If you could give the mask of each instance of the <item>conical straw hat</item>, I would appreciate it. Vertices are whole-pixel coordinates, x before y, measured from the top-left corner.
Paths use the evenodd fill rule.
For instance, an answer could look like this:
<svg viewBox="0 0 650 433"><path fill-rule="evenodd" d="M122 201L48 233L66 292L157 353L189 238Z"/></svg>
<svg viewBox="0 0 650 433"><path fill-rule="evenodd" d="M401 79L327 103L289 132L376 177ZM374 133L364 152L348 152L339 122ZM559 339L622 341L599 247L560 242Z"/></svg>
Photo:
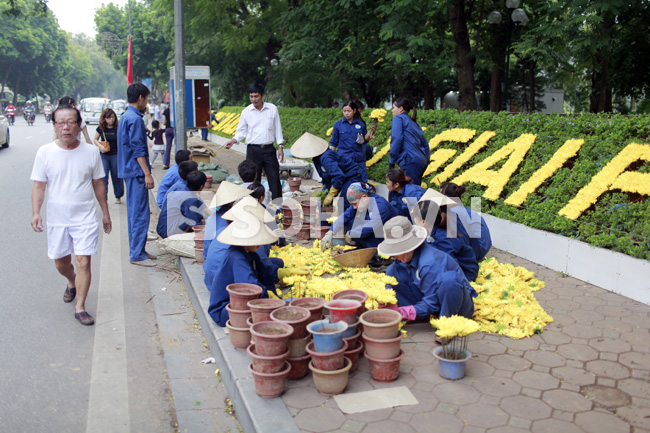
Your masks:
<svg viewBox="0 0 650 433"><path fill-rule="evenodd" d="M209 208L213 209L235 201L250 194L252 191L240 186L230 182L226 181L222 181L216 193L211 202Z"/></svg>
<svg viewBox="0 0 650 433"><path fill-rule="evenodd" d="M251 198L254 203L246 199L242 199L241 212L235 212L235 219L218 235L217 240L225 244L240 246L249 246L266 245L276 242L279 238L263 223L264 213L268 213L258 202Z"/></svg>
<svg viewBox="0 0 650 433"><path fill-rule="evenodd" d="M308 132L306 132L291 146L290 151L291 155L298 158L312 158L322 154L328 149L328 143L327 141Z"/></svg>
<svg viewBox="0 0 650 433"><path fill-rule="evenodd" d="M231 221L241 218L237 218L245 212L250 212L247 208L253 208L258 206L262 209L263 213L264 222L267 223L272 222L276 219L262 206L261 206L257 200L250 196L245 196L240 200L230 209L222 215L222 218Z"/></svg>
<svg viewBox="0 0 650 433"><path fill-rule="evenodd" d="M418 201L419 202L425 201L427 200L435 202L439 206L446 206L450 207L460 205L458 201L452 199L437 191L433 189L428 188L425 193Z"/></svg>

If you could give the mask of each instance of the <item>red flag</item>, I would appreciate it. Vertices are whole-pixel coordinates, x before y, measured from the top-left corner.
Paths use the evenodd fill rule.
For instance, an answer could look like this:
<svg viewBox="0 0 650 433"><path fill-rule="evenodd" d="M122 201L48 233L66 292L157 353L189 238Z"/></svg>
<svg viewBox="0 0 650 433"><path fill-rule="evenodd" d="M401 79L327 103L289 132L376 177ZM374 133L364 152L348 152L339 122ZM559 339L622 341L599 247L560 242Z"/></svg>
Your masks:
<svg viewBox="0 0 650 433"><path fill-rule="evenodd" d="M128 49L127 58L127 69L126 73L127 79L127 84L129 85L133 83L132 68L131 46L131 35L129 35Z"/></svg>

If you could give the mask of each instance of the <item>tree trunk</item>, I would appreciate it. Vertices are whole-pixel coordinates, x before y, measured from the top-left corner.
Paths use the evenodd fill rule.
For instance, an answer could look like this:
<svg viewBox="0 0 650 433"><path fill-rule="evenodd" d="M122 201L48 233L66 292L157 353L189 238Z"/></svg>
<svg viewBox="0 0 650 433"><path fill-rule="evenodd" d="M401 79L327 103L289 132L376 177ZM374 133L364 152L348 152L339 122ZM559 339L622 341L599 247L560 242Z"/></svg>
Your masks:
<svg viewBox="0 0 650 433"><path fill-rule="evenodd" d="M610 57L610 49L607 44L596 53L594 71L592 71L592 88L590 98L590 112L612 112L612 100L608 74ZM608 38L614 23L614 17L609 17L603 20L603 36Z"/></svg>
<svg viewBox="0 0 650 433"><path fill-rule="evenodd" d="M475 90L474 73L475 59L471 52L469 33L467 26L467 16L465 12L465 0L453 0L452 5L448 10L455 47L457 74L459 89L459 103L458 108L460 111L473 110L477 110L477 103L474 91Z"/></svg>
<svg viewBox="0 0 650 433"><path fill-rule="evenodd" d="M504 78L504 69L499 65L495 64L493 67L491 76L490 99L490 111L495 112L495 113L501 111L503 106L503 92L502 85Z"/></svg>
<svg viewBox="0 0 650 433"><path fill-rule="evenodd" d="M536 67L536 61L527 61L527 65L529 76L529 112L532 113L536 111L536 103L535 105L536 100L535 96L536 92L535 71Z"/></svg>
<svg viewBox="0 0 650 433"><path fill-rule="evenodd" d="M425 76L421 81L422 85L422 90L424 94L424 110L430 110L435 108L435 101L433 92L433 88L430 82L427 81Z"/></svg>

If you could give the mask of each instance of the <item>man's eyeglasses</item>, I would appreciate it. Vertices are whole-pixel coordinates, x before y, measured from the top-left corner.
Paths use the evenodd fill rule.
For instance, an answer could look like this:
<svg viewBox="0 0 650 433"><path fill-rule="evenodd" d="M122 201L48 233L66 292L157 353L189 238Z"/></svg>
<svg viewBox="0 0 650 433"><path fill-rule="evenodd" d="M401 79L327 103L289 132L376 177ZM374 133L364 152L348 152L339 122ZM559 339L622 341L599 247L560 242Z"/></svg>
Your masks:
<svg viewBox="0 0 650 433"><path fill-rule="evenodd" d="M60 121L54 122L54 125L58 126L62 126L66 125L71 126L75 126L79 123L75 120L71 120L69 121Z"/></svg>

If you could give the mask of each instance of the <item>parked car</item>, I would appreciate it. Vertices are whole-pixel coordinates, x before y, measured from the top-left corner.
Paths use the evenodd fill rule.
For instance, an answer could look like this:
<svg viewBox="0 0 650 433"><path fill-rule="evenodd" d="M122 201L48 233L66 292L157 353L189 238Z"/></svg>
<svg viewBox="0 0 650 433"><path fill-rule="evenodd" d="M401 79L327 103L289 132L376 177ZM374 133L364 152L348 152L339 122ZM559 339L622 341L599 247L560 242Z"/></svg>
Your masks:
<svg viewBox="0 0 650 433"><path fill-rule="evenodd" d="M111 108L115 112L118 119L121 117L126 110L128 106L128 104L126 100L111 100L109 108Z"/></svg>
<svg viewBox="0 0 650 433"><path fill-rule="evenodd" d="M0 145L4 148L9 147L10 141L9 123L8 119L4 115L0 114Z"/></svg>
<svg viewBox="0 0 650 433"><path fill-rule="evenodd" d="M99 124L99 119L103 110L104 109L109 107L110 100L106 98L85 98L80 101L80 111L84 121L88 124Z"/></svg>

